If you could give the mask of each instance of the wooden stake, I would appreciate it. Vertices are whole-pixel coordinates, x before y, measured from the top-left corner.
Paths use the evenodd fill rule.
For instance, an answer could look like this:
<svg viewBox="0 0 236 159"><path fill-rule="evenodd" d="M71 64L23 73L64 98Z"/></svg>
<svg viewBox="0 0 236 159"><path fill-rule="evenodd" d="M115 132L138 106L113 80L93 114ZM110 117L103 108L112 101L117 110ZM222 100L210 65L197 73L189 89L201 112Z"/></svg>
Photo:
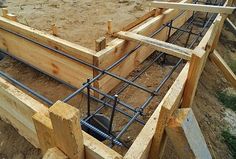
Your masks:
<svg viewBox="0 0 236 159"><path fill-rule="evenodd" d="M71 106L60 101L57 101L53 106L49 108L49 112L54 132L55 136L56 146L61 150L71 159L84 159L84 152L83 137L80 122L80 114L79 110Z"/></svg>
<svg viewBox="0 0 236 159"><path fill-rule="evenodd" d="M36 113L33 117L33 119L35 127L39 141L41 151L42 149L43 154L45 154L49 148L55 147L56 143L55 145L54 134L52 124L50 118L46 117L44 114L40 113Z"/></svg>
<svg viewBox="0 0 236 159"><path fill-rule="evenodd" d="M188 74L188 76L186 84L184 91L182 105L183 108L191 107L195 94L199 79L204 67L205 63L206 60L208 55L207 55L206 51L201 48L197 47L194 49L194 53L192 55L190 62L190 66Z"/></svg>
<svg viewBox="0 0 236 159"><path fill-rule="evenodd" d="M57 36L58 36L58 29L56 25L54 24L52 24L51 27L52 31L52 35Z"/></svg>
<svg viewBox="0 0 236 159"><path fill-rule="evenodd" d="M5 18L7 18L8 10L7 8L2 8L2 16Z"/></svg>
<svg viewBox="0 0 236 159"><path fill-rule="evenodd" d="M17 18L17 16L13 14L9 13L8 12L7 17L8 19L16 22L18 21Z"/></svg>
<svg viewBox="0 0 236 159"><path fill-rule="evenodd" d="M95 49L97 52L102 50L105 49L106 45L106 38L104 37L102 37L98 39L95 41L95 44L96 48Z"/></svg>
<svg viewBox="0 0 236 159"><path fill-rule="evenodd" d="M109 20L107 24L108 34L112 35L110 34L114 33L112 31L112 20Z"/></svg>
<svg viewBox="0 0 236 159"><path fill-rule="evenodd" d="M167 134L175 148L176 152L181 159L194 159L192 158L201 159L210 159L212 158L200 129L200 128L194 115L191 109L190 108L186 108L184 109L180 109L176 111L170 120L166 129Z"/></svg>

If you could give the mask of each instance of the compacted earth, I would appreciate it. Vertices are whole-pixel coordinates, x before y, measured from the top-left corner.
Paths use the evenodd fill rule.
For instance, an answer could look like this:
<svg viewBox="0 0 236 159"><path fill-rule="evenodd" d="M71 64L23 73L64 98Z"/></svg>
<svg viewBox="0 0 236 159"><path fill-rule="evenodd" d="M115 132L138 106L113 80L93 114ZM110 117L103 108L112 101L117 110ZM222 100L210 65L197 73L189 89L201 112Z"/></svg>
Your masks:
<svg viewBox="0 0 236 159"><path fill-rule="evenodd" d="M7 0L3 5L8 7L10 13L14 13L18 16L19 22L40 30L51 33L51 25L54 24L58 27L59 37L92 49L95 47L94 41L98 38L105 35L110 41L111 37L106 33L107 20L113 20L113 31L121 30L124 26L150 10L149 1L143 0L51 0L40 0L36 1L28 0ZM221 135L223 130L229 130L232 134L236 134L236 114L230 109L224 107L217 97L217 92L227 90L234 91L218 69L211 61L207 61L206 66L201 77L197 90L196 96L194 100L193 109L195 115L197 119L213 158L218 159L231 159L233 158ZM19 62L6 57L0 64L0 69L10 74L27 85L32 87L44 95L53 100L64 97L73 91L68 87L40 73L36 72L32 69ZM41 152L20 136L14 128L6 123L0 120L0 159L37 159L42 158ZM232 63L232 59L236 60L236 39L234 34L226 27L224 27L217 49L222 56L228 63ZM161 66L154 66L137 81L146 84L151 87L161 79L160 77L166 73L172 67L158 68ZM177 158L170 142L165 154L165 158ZM128 99L131 104L140 101L134 100L122 93L121 98ZM167 89L171 85L175 78L179 74L175 73L172 78L167 84ZM139 94L131 89L127 89L127 94L134 93ZM132 134L137 128L135 125L134 128L129 130ZM229 18L235 23L235 15ZM155 69L163 70L157 75ZM164 89L160 96L163 96L166 91ZM125 150L117 150L124 154ZM71 103L76 105L76 99ZM138 99L142 101L142 96ZM129 135L124 137L130 138Z"/></svg>

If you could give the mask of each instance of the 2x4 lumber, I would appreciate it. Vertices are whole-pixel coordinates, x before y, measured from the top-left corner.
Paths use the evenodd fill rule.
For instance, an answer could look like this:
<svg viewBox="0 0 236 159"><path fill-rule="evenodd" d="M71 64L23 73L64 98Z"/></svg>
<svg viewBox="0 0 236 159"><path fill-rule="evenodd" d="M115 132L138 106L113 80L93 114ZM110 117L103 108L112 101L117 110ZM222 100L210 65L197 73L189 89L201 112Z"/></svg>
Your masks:
<svg viewBox="0 0 236 159"><path fill-rule="evenodd" d="M49 149L48 150L43 157L43 159L69 159L63 152L56 147Z"/></svg>
<svg viewBox="0 0 236 159"><path fill-rule="evenodd" d="M40 149L41 149L43 154L45 154L48 150L49 149L54 147L55 146L56 146L55 142L53 129L51 121L44 113L37 112L32 118L33 118L34 125L37 133L38 141L39 139Z"/></svg>
<svg viewBox="0 0 236 159"><path fill-rule="evenodd" d="M192 50L190 49L185 48L166 42L162 41L152 38L151 38L134 33L130 32L126 32L120 31L122 32L118 32L118 37L129 41L129 40L138 42L141 44L146 45L158 51L164 52L167 54L180 58L187 60L190 60L192 52Z"/></svg>
<svg viewBox="0 0 236 159"><path fill-rule="evenodd" d="M37 148L39 147L39 143L36 132L33 122L32 117L35 113L36 112L41 112L43 113L47 111L47 107L35 100L31 97L27 95L17 88L2 78L0 78L0 115L1 119L2 119L8 123L10 123L13 127L17 129L19 134L23 136L33 145Z"/></svg>
<svg viewBox="0 0 236 159"><path fill-rule="evenodd" d="M187 75L189 67L189 63L187 63L169 90L148 121L141 131L136 139L124 157L125 159L129 159L133 158L138 159L146 159L150 158L154 159L159 157L158 151L161 146L160 144L161 142L163 132L166 125L169 117L175 109L177 109L179 106L181 99L185 83L187 79Z"/></svg>
<svg viewBox="0 0 236 159"><path fill-rule="evenodd" d="M189 63L187 63L185 67L176 80L173 85L167 93L164 99L163 98L163 103L160 112L159 117L153 138L151 147L149 155L149 158L158 159L156 158L161 158L163 152L161 151L164 150L165 146L166 139L164 131L168 121L173 113L180 105L185 85L185 83L187 79L188 70L189 66Z"/></svg>
<svg viewBox="0 0 236 159"><path fill-rule="evenodd" d="M209 55L210 60L214 63L216 64L216 65L221 71L224 75L224 76L231 84L235 89L236 87L236 75L234 73L224 60L216 50L214 50L214 52Z"/></svg>
<svg viewBox="0 0 236 159"><path fill-rule="evenodd" d="M174 9L196 11L212 13L217 13L232 14L235 9L235 7L222 6L210 5L197 4L183 3L171 2L167 2L153 1L152 4L153 7L160 8L169 8Z"/></svg>
<svg viewBox="0 0 236 159"><path fill-rule="evenodd" d="M0 47L1 51L7 52L12 56L41 71L53 77L73 86L78 88L89 78L93 76L93 69L82 64L57 53L54 51L43 47L39 45L8 32L0 29ZM93 63L93 58L92 53L88 53L89 50L66 41L60 39L54 36L50 35L44 33L23 25L16 22L11 21L4 18L0 17L0 26L9 30L20 34L40 43L50 46L55 49L63 51L67 54L85 61L91 64Z"/></svg>
<svg viewBox="0 0 236 159"><path fill-rule="evenodd" d="M79 110L60 101L57 101L53 106L49 108L49 113L52 124L53 130L54 130L54 134L56 145L59 149L63 151L70 159L84 159L85 157L84 153L83 136L80 123L80 114Z"/></svg>
<svg viewBox="0 0 236 159"><path fill-rule="evenodd" d="M138 42L128 42L124 40L117 38L107 44L107 47L99 52L95 55L97 59L97 66L102 69L107 68L131 50L137 46ZM112 68L112 72L123 77L127 76L141 63L148 57L153 53L154 49L146 46L143 46L134 52L125 60L120 64L113 69ZM132 32L147 36L151 34L161 27L163 24L168 22L182 12L177 10L168 9L161 14L153 18L148 19L147 21L132 31ZM111 91L120 81L106 75L98 81L98 87L105 92ZM179 27L183 25L192 15L192 11L188 12L184 12L181 16L181 18L177 18L173 23L174 26ZM168 36L168 32L169 28L167 27L154 37L159 40L166 41ZM190 0L184 0L181 2L190 2ZM177 30L172 30L171 35Z"/></svg>
<svg viewBox="0 0 236 159"><path fill-rule="evenodd" d="M212 158L204 138L202 134L199 126L191 108L184 108L177 110L173 115L169 121L168 125L166 129L167 134L175 148L176 152L181 159L189 159L193 158L202 159L210 159Z"/></svg>
<svg viewBox="0 0 236 159"><path fill-rule="evenodd" d="M192 106L193 101L196 91L199 80L202 72L205 65L205 61L207 60L208 55L206 51L201 48L197 47L194 49L194 53L192 55L190 62L190 66L188 74L188 76L184 92L183 97L182 106L183 108L187 108Z"/></svg>

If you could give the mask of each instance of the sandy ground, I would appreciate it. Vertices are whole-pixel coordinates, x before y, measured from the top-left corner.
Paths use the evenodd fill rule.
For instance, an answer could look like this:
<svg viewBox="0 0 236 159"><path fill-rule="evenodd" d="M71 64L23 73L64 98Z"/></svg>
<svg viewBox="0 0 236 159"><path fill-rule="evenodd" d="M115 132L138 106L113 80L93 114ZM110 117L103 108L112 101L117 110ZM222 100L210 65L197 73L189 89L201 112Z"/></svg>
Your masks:
<svg viewBox="0 0 236 159"><path fill-rule="evenodd" d="M55 23L59 28L59 36L65 39L93 49L95 39L106 34L106 21L112 18L113 22L114 30L118 30L142 14L149 9L148 2L141 0L128 1L124 0L98 0L94 1L90 0L85 1L65 0L38 0L37 2L30 0L9 0L6 4L11 12L19 15L19 21L23 23L38 29L50 32L50 26ZM227 119L227 114L232 114L231 110L226 110L218 101L215 96L215 92L229 87L229 85L222 75L209 60L200 81L195 100L193 109L203 133L207 143L214 158L232 158L225 144L222 142L220 134L225 127L230 125ZM41 93L54 101L69 94L72 90L66 86L14 60L7 58L0 63L0 68L25 84L35 88ZM40 151L36 149L22 137L18 135L16 130L7 124L1 121L0 124L0 158L28 159L41 158ZM152 89L161 79L161 77L173 66L167 66L164 68L158 65L154 65L150 70L137 81L139 83L144 83ZM226 59L235 56L235 38L230 31L224 30L222 36L218 49ZM143 99L139 97L137 102L133 100L124 93L120 96L131 104L135 104L140 103ZM177 74L174 74L171 80L167 83L167 87L161 91L160 96L163 96L172 83ZM167 149L166 158L176 158L175 154L171 148ZM136 95L145 96L129 88L127 91ZM135 125L129 131L133 132L141 127ZM129 134L123 137L131 141L136 137L130 137ZM127 121L121 119L115 125L121 125ZM77 101L75 98L70 104L78 105ZM146 112L149 116L153 110L151 109ZM159 75L155 72L161 69ZM20 72L25 76L18 76ZM149 80L154 77L155 81ZM124 150L118 150L124 153Z"/></svg>

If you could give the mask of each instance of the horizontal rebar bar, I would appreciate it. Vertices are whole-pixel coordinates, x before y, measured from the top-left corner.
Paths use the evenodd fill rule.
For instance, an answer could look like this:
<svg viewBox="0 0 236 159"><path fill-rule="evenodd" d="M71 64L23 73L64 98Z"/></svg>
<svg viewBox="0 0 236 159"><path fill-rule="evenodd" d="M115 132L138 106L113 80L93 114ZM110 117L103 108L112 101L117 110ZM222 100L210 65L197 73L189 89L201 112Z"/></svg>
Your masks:
<svg viewBox="0 0 236 159"><path fill-rule="evenodd" d="M0 76L4 77L5 78L14 84L27 91L34 96L38 98L44 102L51 106L52 104L53 106L53 102L48 99L42 95L31 89L25 85L21 83L5 73L1 71L0 72Z"/></svg>

